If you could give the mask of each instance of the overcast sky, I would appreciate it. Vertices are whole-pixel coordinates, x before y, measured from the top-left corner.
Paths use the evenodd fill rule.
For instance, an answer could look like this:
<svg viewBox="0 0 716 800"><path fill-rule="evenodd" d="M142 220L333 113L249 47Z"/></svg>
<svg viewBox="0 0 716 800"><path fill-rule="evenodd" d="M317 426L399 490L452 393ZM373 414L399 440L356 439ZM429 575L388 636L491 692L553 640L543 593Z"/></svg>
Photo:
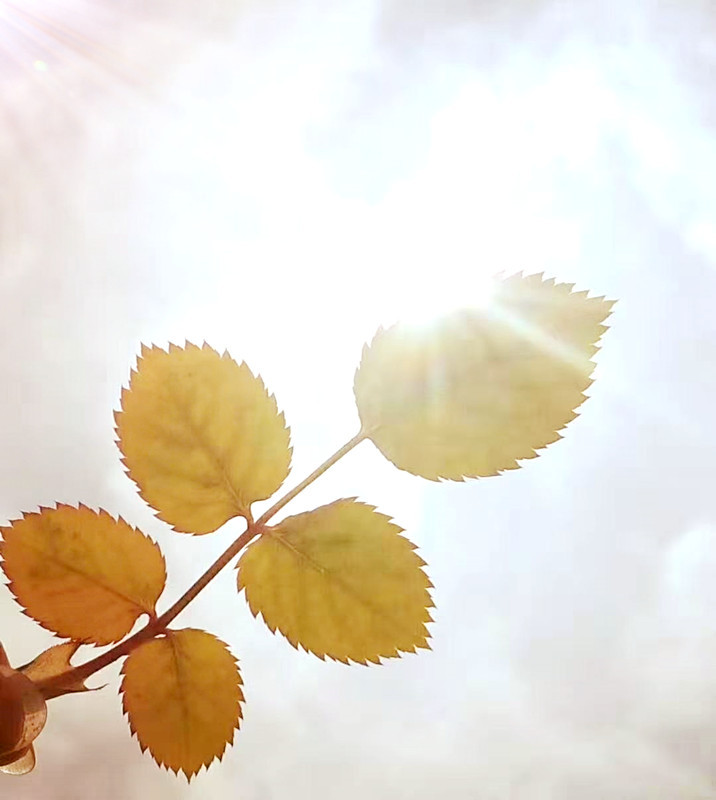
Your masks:
<svg viewBox="0 0 716 800"><path fill-rule="evenodd" d="M206 538L175 535L142 503L118 462L111 415L141 342L206 341L260 371L293 428L294 483L358 429L350 384L362 345L379 323L477 297L484 276L500 269L541 272L619 300L603 343L591 397L563 440L516 472L466 484L430 485L391 467L367 442L286 513L354 494L394 517L420 549L436 587L433 650L367 669L323 662L295 650L252 618L229 570L177 621L221 635L240 660L247 698L244 723L225 759L188 785L142 756L121 714L115 668L93 678L101 693L53 700L32 776L1 779L0 795L25 800L171 798L445 800L700 800L716 798L716 511L713 400L716 390L716 18L707 1L560 2L469 0L246 0L0 0L0 377L0 514L7 520L55 501L85 503L123 516L159 541L170 561L165 607L237 535L237 523ZM22 664L55 640L22 615L5 589L0 595L1 637L12 663Z"/></svg>

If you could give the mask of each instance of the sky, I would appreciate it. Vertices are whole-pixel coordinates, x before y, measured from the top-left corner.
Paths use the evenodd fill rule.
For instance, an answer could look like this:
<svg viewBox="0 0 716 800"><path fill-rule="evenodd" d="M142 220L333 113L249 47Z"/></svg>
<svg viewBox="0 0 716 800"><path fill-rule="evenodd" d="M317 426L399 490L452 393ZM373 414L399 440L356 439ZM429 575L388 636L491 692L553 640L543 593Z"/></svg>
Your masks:
<svg viewBox="0 0 716 800"><path fill-rule="evenodd" d="M168 605L237 534L236 523L205 537L180 536L155 519L122 472L111 417L141 343L208 342L260 372L293 428L293 484L355 433L359 424L350 388L362 345L379 325L479 298L486 277L500 270L539 272L617 300L588 399L562 441L503 477L433 485L396 470L366 442L286 510L294 514L343 496L356 496L395 518L427 562L436 604L431 650L369 668L324 662L296 650L252 617L228 570L177 621L219 634L239 659L247 698L233 749L188 786L141 754L122 716L115 667L92 679L103 691L51 701L34 773L0 788L17 800L188 798L396 800L706 800L716 797L716 496L711 485L716 438L710 416L716 385L716 93L716 18L708 3L427 0L262 1L0 0L0 376L0 513L5 521L54 502L83 503L119 514L160 542L169 563ZM23 664L55 640L25 617L5 589L0 593L1 639L13 664Z"/></svg>

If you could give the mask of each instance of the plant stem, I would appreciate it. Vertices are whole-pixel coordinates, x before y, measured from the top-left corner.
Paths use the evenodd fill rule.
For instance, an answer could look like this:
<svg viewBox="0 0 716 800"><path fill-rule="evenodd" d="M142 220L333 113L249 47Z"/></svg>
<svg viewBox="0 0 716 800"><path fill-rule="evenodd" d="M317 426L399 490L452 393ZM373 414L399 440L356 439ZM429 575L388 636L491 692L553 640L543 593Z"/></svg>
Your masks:
<svg viewBox="0 0 716 800"><path fill-rule="evenodd" d="M37 685L46 700L65 693L68 686L83 682L91 675L130 653L140 645L165 632L169 625L186 607L238 554L254 537L260 534L268 521L273 516L368 436L362 430L338 450L295 487L284 495L255 521L249 518L247 528L216 560L174 604L161 615L150 620L145 627L104 653L85 663L44 680L37 681Z"/></svg>
<svg viewBox="0 0 716 800"><path fill-rule="evenodd" d="M261 526L265 525L267 521L286 505L343 457L365 439L367 438L367 434L362 429L360 432L340 448L317 468L306 478L293 489L288 492L257 519L256 525Z"/></svg>

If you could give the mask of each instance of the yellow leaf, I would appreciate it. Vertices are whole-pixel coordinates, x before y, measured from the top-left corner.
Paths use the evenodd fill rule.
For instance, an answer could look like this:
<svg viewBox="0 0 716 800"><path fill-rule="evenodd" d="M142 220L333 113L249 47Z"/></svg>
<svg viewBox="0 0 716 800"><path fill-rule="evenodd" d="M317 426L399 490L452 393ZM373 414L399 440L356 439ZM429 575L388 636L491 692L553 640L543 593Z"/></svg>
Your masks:
<svg viewBox="0 0 716 800"><path fill-rule="evenodd" d="M539 275L516 275L498 282L492 305L483 310L473 309L458 311L422 328L400 323L377 333L370 345L366 345L353 385L362 427L386 458L400 468L432 480L487 476L518 467L517 461L537 456L536 451L562 437L557 432L576 416L575 410L584 400L594 366L592 359L613 303L601 297L588 297L586 292L573 293L571 284L558 284Z"/></svg>
<svg viewBox="0 0 716 800"><path fill-rule="evenodd" d="M143 752L148 749L156 762L176 772L181 770L189 780L204 766L208 767L215 758L221 759L226 747L233 739L235 729L239 727L243 697L240 676L236 662L224 643L209 633L194 628L168 632L165 637L158 638L140 646L128 656L122 670L123 709L128 716L132 733L136 735Z"/></svg>
<svg viewBox="0 0 716 800"><path fill-rule="evenodd" d="M0 529L4 540L0 546L4 571L10 582L10 589L29 615L44 627L62 637L102 645L117 641L129 633L140 614L154 615L155 604L164 588L166 573L163 555L154 542L120 518L116 520L104 511L96 512L84 506L59 505L28 514Z"/></svg>
<svg viewBox="0 0 716 800"><path fill-rule="evenodd" d="M299 645L322 658L326 656L346 663L350 660L362 663L398 656L400 651L414 652L416 647L428 648L426 623L432 620L427 610L433 604L428 591L431 584L421 567L426 563L415 553L415 546L400 534L401 529L373 507L350 499L343 499L314 510L288 518L266 532L246 550L239 562L238 587L244 589L252 614L261 613L271 631L279 630L295 648Z"/></svg>
<svg viewBox="0 0 716 800"><path fill-rule="evenodd" d="M267 392L261 379L253 375L245 363L239 365L226 353L222 356L205 344L202 348L187 343L185 349L171 344L168 352L156 347L143 347L136 372L132 372L129 388L122 391L121 412L116 413L117 431L124 462L141 495L158 513L159 518L171 524L178 531L199 534L210 533L238 514L248 518L252 502L270 497L280 486L288 474L291 457L289 434L283 414L278 412L275 398Z"/></svg>

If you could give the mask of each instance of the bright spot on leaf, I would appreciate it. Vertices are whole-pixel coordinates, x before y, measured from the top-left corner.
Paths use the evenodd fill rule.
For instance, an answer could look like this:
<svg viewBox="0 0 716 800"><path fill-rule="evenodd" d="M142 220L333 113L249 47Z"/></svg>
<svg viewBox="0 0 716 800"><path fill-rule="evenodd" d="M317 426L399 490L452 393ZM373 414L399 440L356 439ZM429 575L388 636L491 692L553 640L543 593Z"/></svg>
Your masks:
<svg viewBox="0 0 716 800"><path fill-rule="evenodd" d="M124 712L128 715L131 730L137 737L142 751L148 750L158 764L176 772L182 771L189 780L204 766L208 767L215 758L221 759L227 745L232 742L235 730L239 727L243 697L240 676L236 661L223 642L203 630L186 629L178 631L168 631L165 637L157 638L139 647L129 655L122 669L123 677L121 688Z"/></svg>
<svg viewBox="0 0 716 800"><path fill-rule="evenodd" d="M295 648L300 646L322 658L326 656L340 661L379 662L380 657L391 657L428 647L426 623L431 620L428 610L433 604L428 591L431 584L421 567L426 563L415 553L415 546L400 534L402 529L372 507L351 499L343 499L311 511L287 518L266 532L246 550L239 562L238 587L244 590L253 615L260 613L273 633L277 628Z"/></svg>
<svg viewBox="0 0 716 800"><path fill-rule="evenodd" d="M408 327L417 331L428 329L443 317L451 312L464 301L465 296L469 295L472 307L478 309L486 309L493 300L497 286L496 277L474 272L465 278L460 293L454 285L438 280L431 283L429 290L419 291L403 291L401 297L394 300L394 305L397 310L396 320Z"/></svg>
<svg viewBox="0 0 716 800"><path fill-rule="evenodd" d="M590 386L595 352L613 303L601 297L588 297L586 292L573 293L571 284L558 284L539 275L525 277L520 274L498 281L490 306L453 312L435 323L418 328L400 323L377 333L365 350L353 384L362 427L378 448L397 467L432 480L487 476L518 467L518 460L535 457L536 451L561 438L559 431L576 416L575 410L585 399L584 391Z"/></svg>
<svg viewBox="0 0 716 800"><path fill-rule="evenodd" d="M168 352L156 347L143 347L136 372L132 372L129 388L122 391L121 412L116 413L118 443L130 476L136 483L144 500L157 511L159 518L174 526L177 531L199 534L212 532L236 515L249 516L252 502L270 497L287 478L291 457L289 431L272 395L268 394L261 379L253 375L245 363L239 365L226 353L222 356L205 344L202 348L188 343L184 349L170 344Z"/></svg>
<svg viewBox="0 0 716 800"><path fill-rule="evenodd" d="M164 588L166 577L165 563L160 550L154 542L120 518L116 520L104 511L97 512L84 506L59 505L28 514L0 529L4 540L0 545L0 553L3 558L2 569L9 580L11 590L28 615L60 637L103 645L118 641L130 631L139 616L154 613L156 602Z"/></svg>

